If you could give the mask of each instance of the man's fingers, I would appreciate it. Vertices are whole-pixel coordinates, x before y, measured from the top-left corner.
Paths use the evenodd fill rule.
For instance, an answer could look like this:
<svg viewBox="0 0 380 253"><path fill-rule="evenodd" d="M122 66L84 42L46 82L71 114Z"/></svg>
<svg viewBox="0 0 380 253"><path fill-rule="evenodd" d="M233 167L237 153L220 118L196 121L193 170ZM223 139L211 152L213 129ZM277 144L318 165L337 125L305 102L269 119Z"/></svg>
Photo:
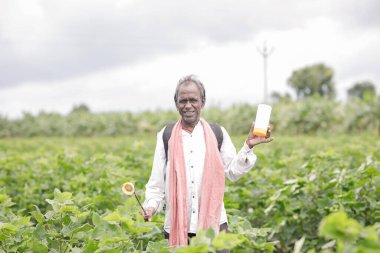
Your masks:
<svg viewBox="0 0 380 253"><path fill-rule="evenodd" d="M155 212L155 209L150 207L146 209L145 208L145 213L142 211L139 213L143 216L144 220L144 221L148 222L152 221L152 217Z"/></svg>
<svg viewBox="0 0 380 253"><path fill-rule="evenodd" d="M260 138L256 144L255 145L262 143L268 143L272 141L274 139L272 138Z"/></svg>
<svg viewBox="0 0 380 253"><path fill-rule="evenodd" d="M144 219L144 221L151 221L152 219L152 215L146 214L147 215L143 215Z"/></svg>

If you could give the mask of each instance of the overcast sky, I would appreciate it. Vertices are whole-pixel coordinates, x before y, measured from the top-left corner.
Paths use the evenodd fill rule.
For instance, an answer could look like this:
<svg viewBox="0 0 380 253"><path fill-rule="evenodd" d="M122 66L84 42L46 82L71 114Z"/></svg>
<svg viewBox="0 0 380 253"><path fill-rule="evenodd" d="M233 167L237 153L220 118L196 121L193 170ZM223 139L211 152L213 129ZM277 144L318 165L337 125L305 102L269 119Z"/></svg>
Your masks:
<svg viewBox="0 0 380 253"><path fill-rule="evenodd" d="M302 0L212 0L194 1L172 0L168 1L140 0L0 0L0 115L10 118L22 116L23 112L37 113L42 110L49 112L68 113L74 105L85 103L95 112L108 111L135 111L174 108L173 95L177 80L188 74L196 74L206 86L207 104L224 106L247 102L255 104L263 101L263 60L258 51L266 41L268 49L275 48L268 60L268 92L294 93L286 83L293 70L317 63L323 63L335 70L335 80L339 100L345 100L346 90L356 82L368 80L375 83L379 94L380 87L380 0Z"/></svg>

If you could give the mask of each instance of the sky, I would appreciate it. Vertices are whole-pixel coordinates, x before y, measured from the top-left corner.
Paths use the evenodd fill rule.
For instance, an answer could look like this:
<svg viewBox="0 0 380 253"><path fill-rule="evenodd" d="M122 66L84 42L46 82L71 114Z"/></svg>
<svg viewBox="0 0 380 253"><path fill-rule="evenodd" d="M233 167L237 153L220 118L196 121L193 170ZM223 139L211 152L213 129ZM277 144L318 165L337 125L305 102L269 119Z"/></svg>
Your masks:
<svg viewBox="0 0 380 253"><path fill-rule="evenodd" d="M169 0L0 0L0 117L19 118L26 112L34 114L41 112L69 113L75 105L86 104L93 112L126 111L137 112L147 110L174 109L173 95L178 80L185 75L194 74L205 84L207 98L206 106L215 105L225 107L233 104L248 103L256 104L264 101L264 77L262 52L264 44L271 53L267 60L267 77L268 93L277 92L295 94L286 82L293 71L314 64L322 63L334 69L334 80L337 92L337 100L344 101L347 91L355 82L372 81L380 94L380 0L354 0L205 0L201 1Z"/></svg>

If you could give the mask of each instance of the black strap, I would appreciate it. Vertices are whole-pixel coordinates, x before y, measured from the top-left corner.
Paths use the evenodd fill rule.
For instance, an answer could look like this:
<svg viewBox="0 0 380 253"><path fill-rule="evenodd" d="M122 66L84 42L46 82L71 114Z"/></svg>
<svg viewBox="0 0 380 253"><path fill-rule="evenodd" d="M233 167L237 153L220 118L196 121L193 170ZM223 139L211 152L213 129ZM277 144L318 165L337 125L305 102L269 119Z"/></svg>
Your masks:
<svg viewBox="0 0 380 253"><path fill-rule="evenodd" d="M167 162L168 156L168 142L171 136L172 131L175 124L174 122L170 123L165 127L163 134L163 139L165 151L166 162ZM220 125L219 125L215 123L209 123L210 126L216 137L218 144L218 150L220 151L222 143L223 143L223 133L221 128Z"/></svg>
<svg viewBox="0 0 380 253"><path fill-rule="evenodd" d="M163 139L165 151L166 163L168 159L168 142L171 136L172 131L175 124L174 122L170 123L165 127L163 134Z"/></svg>
<svg viewBox="0 0 380 253"><path fill-rule="evenodd" d="M221 128L218 124L214 123L211 123L209 124L215 135L218 143L218 150L220 151L222 145L223 139L223 133Z"/></svg>

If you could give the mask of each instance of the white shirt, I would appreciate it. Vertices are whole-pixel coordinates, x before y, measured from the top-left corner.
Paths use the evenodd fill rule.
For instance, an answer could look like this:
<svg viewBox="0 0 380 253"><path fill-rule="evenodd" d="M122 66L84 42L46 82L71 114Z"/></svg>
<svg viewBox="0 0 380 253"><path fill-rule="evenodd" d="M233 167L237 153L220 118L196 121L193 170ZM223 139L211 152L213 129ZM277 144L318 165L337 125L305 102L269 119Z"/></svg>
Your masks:
<svg viewBox="0 0 380 253"><path fill-rule="evenodd" d="M202 124L199 121L192 133L182 130L183 146L186 171L187 185L187 200L188 222L188 233L196 233L198 228L198 214L200 202L200 191L204 165L205 151L205 146L204 133ZM162 136L164 128L157 135L157 141L151 175L146 187L144 208L153 207L159 211L164 203L166 203L165 223L164 226L165 231L170 232L170 218L169 195L169 183L170 159L168 150L168 161L166 164L165 150ZM229 180L233 181L237 180L251 169L256 161L256 156L245 142L242 148L237 155L236 150L232 142L230 137L225 129L221 126L223 134L223 141L220 152L224 166L225 175ZM227 222L227 218L226 211L222 203L220 224Z"/></svg>

